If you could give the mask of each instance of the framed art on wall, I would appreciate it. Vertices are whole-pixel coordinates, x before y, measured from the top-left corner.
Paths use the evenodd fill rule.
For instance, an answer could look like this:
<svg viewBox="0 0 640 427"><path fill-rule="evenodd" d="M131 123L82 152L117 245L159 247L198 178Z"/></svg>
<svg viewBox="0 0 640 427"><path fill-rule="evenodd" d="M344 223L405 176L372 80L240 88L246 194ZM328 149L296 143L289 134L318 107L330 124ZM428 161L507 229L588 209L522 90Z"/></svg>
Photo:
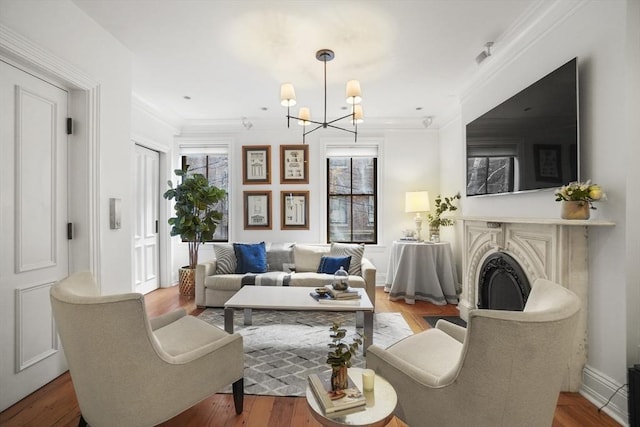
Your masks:
<svg viewBox="0 0 640 427"><path fill-rule="evenodd" d="M309 191L281 191L281 230L309 230Z"/></svg>
<svg viewBox="0 0 640 427"><path fill-rule="evenodd" d="M255 184L271 184L271 146L267 145L263 145L261 146L242 146L243 185Z"/></svg>
<svg viewBox="0 0 640 427"><path fill-rule="evenodd" d="M244 230L257 229L269 230L272 228L271 221L271 191L243 191L244 205Z"/></svg>
<svg viewBox="0 0 640 427"><path fill-rule="evenodd" d="M280 145L280 180L281 184L308 184L309 180L308 171L308 145Z"/></svg>

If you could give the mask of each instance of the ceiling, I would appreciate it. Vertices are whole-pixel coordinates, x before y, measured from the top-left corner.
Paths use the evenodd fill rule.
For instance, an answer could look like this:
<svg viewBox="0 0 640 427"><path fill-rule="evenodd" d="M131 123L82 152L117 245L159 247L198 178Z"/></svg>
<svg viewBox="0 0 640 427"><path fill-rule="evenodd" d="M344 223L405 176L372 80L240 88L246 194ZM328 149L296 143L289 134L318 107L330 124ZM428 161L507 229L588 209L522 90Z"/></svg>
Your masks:
<svg viewBox="0 0 640 427"><path fill-rule="evenodd" d="M494 41L493 53L515 40L525 21L544 0L323 0L274 1L264 0L72 0L133 53L133 90L135 97L164 117L179 123L210 120L237 121L283 120L287 110L279 104L280 83L291 82L295 86L298 103L292 110L295 115L299 106L310 106L313 120L321 120L323 112L323 64L314 58L317 49L328 48L335 52L335 59L327 64L327 119L347 115L344 92L347 79L359 79L362 87L365 121L413 120L421 124L426 116L434 116L434 125L454 111L461 91L494 56L477 65L475 59L483 50L486 42Z"/></svg>

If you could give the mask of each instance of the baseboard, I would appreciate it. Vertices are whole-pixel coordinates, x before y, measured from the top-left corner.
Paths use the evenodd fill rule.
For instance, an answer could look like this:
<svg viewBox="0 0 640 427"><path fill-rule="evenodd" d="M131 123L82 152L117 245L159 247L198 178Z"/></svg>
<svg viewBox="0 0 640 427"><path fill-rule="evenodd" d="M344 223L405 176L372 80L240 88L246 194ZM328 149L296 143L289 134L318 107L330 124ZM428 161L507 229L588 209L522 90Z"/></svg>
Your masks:
<svg viewBox="0 0 640 427"><path fill-rule="evenodd" d="M626 385L616 392L622 385L612 379L604 374L587 365L583 371L583 383L580 389L579 393L593 404L599 408L604 405L611 396L611 401L601 410L623 426L628 426L627 394L628 388Z"/></svg>

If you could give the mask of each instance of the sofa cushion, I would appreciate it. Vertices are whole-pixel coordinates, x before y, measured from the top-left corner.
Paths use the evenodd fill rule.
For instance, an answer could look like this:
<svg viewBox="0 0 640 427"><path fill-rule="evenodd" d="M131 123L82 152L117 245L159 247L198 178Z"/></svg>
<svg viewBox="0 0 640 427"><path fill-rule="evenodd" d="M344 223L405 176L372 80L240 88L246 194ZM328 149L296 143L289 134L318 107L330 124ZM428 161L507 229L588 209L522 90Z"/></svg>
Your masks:
<svg viewBox="0 0 640 427"><path fill-rule="evenodd" d="M204 281L205 288L226 291L236 291L240 290L241 286L242 278L245 276L242 274L226 274L222 275L217 275L207 276Z"/></svg>
<svg viewBox="0 0 640 427"><path fill-rule="evenodd" d="M252 244L234 243L233 245L237 261L236 274L250 273L263 273L267 272L267 263L265 243L261 241L260 243Z"/></svg>
<svg viewBox="0 0 640 427"><path fill-rule="evenodd" d="M235 273L237 265L236 257L233 245L231 244L224 244L214 243L213 247L216 260L216 269L215 274L231 274Z"/></svg>
<svg viewBox="0 0 640 427"><path fill-rule="evenodd" d="M297 244L294 247L294 254L295 272L317 272L322 255L329 255L329 247L327 246L301 245Z"/></svg>
<svg viewBox="0 0 640 427"><path fill-rule="evenodd" d="M267 270L270 271L291 272L294 267L293 250L293 243L270 243L267 247L266 253L267 259Z"/></svg>
<svg viewBox="0 0 640 427"><path fill-rule="evenodd" d="M361 269L362 259L364 254L365 246L364 244L355 244L335 243L331 243L330 254L332 256L351 256L350 266L348 271L349 275L356 275L360 276L362 274Z"/></svg>
<svg viewBox="0 0 640 427"><path fill-rule="evenodd" d="M351 256L338 257L328 256L322 256L317 272L319 273L334 274L342 267L346 271L348 272L351 259Z"/></svg>

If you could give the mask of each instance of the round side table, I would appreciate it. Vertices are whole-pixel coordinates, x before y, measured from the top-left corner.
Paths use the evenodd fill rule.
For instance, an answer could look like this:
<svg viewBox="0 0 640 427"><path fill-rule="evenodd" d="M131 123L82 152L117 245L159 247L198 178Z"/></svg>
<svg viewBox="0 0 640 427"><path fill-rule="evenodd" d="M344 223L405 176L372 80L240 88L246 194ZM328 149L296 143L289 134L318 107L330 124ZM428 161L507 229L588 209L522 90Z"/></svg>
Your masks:
<svg viewBox="0 0 640 427"><path fill-rule="evenodd" d="M397 395L392 385L382 377L376 374L374 382L374 391L364 392L366 403L364 409L356 410L345 410L344 413L338 412L326 415L317 401L313 392L308 385L306 389L306 400L312 415L318 422L327 427L355 426L382 427L386 425L392 417L397 403ZM350 378L359 389L362 390L362 375L363 369L359 368L349 368L348 373Z"/></svg>

